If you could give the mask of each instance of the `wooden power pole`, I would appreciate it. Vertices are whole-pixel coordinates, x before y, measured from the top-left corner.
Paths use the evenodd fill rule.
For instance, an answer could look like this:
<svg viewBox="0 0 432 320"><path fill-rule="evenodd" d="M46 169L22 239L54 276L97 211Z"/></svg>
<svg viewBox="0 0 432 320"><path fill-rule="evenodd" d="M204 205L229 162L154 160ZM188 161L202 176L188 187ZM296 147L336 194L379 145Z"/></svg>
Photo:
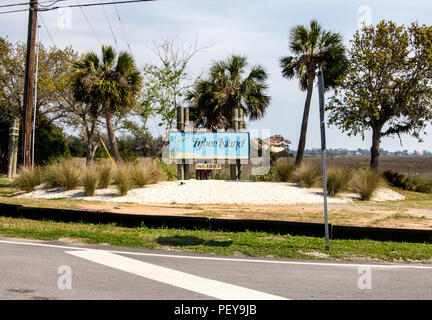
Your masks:
<svg viewBox="0 0 432 320"><path fill-rule="evenodd" d="M35 64L35 55L37 16L38 0L30 0L28 27L27 50L26 57L25 76L24 87L23 110L24 125L23 128L23 164L25 168L31 166L31 146L32 126L33 96Z"/></svg>

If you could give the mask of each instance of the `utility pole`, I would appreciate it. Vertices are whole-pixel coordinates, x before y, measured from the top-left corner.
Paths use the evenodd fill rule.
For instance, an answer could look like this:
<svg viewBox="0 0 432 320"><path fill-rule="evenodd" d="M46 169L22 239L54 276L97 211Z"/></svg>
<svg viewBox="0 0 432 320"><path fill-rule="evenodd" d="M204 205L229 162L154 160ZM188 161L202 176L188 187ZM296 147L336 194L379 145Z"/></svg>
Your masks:
<svg viewBox="0 0 432 320"><path fill-rule="evenodd" d="M35 55L37 16L38 0L32 0L30 2L28 26L27 50L26 59L24 89L23 110L23 117L24 121L23 132L23 164L25 168L31 166L31 144L32 126L33 92L34 81L35 63Z"/></svg>
<svg viewBox="0 0 432 320"><path fill-rule="evenodd" d="M33 169L34 167L35 144L35 127L36 119L37 103L37 99L38 71L38 66L39 56L40 42L39 38L40 34L40 30L41 26L39 25L38 24L37 38L37 42L36 61L36 65L34 91L34 99L33 106L34 104L33 111L33 119L32 134L31 163Z"/></svg>

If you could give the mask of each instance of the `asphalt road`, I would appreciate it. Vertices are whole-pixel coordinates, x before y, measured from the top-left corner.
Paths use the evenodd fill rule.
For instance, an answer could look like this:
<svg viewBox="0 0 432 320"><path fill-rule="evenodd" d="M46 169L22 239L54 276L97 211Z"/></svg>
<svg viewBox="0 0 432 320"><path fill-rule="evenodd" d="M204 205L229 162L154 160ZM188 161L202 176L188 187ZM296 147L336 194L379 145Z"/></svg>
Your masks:
<svg viewBox="0 0 432 320"><path fill-rule="evenodd" d="M154 299L169 300L230 299L237 300L288 299L432 299L432 265L384 264L364 264L278 259L262 259L189 254L175 252L155 251L100 245L89 245L61 242L34 241L0 238L0 299L134 299L145 300Z"/></svg>

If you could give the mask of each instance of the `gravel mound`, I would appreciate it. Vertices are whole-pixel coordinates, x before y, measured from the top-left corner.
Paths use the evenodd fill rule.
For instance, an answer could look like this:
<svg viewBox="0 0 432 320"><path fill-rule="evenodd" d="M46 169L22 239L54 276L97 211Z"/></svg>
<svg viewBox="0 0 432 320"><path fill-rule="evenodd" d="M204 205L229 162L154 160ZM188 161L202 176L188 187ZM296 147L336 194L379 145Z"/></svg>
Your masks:
<svg viewBox="0 0 432 320"><path fill-rule="evenodd" d="M107 189L97 190L95 196L85 197L82 189L66 191L58 190L47 190L40 188L30 193L25 193L22 197L51 199L56 198L69 198L109 202L130 202L142 204L258 204L303 204L323 203L322 188L300 188L294 184L279 182L224 181L220 180L186 180L183 185L178 181L161 182L144 188L130 190L126 196L119 196L116 187L111 187ZM379 188L372 199L374 201L403 200L404 196L387 188ZM358 195L346 193L333 197L328 197L328 203L347 203L359 200Z"/></svg>

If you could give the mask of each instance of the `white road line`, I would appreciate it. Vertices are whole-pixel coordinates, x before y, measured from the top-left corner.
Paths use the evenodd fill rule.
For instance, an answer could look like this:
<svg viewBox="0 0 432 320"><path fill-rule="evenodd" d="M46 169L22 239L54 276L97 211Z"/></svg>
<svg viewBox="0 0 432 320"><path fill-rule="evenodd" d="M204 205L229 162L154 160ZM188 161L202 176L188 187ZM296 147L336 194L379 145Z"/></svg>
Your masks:
<svg viewBox="0 0 432 320"><path fill-rule="evenodd" d="M83 251L66 251L65 253L100 264L127 272L143 277L170 285L178 287L222 300L289 300L286 298L282 297L218 281L201 277L148 263L99 250L87 250Z"/></svg>
<svg viewBox="0 0 432 320"><path fill-rule="evenodd" d="M120 254L168 258L191 259L201 260L222 261L238 262L257 263L282 264L293 265L301 265L337 267L356 267L365 266L373 268L389 268L428 269L432 269L432 265L419 265L397 264L364 264L360 263L356 264L352 263L340 263L318 262L275 260L265 260L234 258L213 257L199 256L176 255L166 254L147 253L123 251L109 250L98 249L68 246L54 245L40 243L22 242L16 241L0 240L0 243L20 245L25 245L47 247L72 250L83 250L100 251Z"/></svg>

